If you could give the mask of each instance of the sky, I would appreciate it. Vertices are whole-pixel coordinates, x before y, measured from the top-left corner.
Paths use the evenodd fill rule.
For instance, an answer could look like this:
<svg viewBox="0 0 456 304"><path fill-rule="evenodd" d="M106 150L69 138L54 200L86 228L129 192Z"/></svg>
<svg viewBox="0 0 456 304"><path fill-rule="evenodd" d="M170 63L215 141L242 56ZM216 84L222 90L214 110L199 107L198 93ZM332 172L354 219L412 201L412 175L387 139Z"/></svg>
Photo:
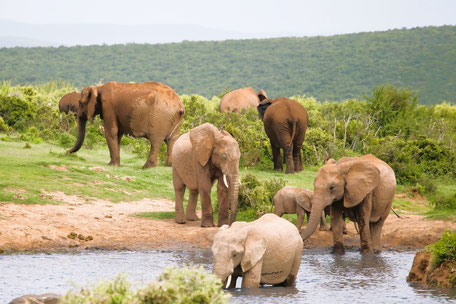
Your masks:
<svg viewBox="0 0 456 304"><path fill-rule="evenodd" d="M456 25L456 0L450 0L316 0L279 0L221 0L122 0L0 0L0 19L22 22L42 24L56 24L101 23L130 25L137 24L191 24L200 25L210 28L252 33L278 33L302 35L327 35L392 29L396 28L435 25Z"/></svg>

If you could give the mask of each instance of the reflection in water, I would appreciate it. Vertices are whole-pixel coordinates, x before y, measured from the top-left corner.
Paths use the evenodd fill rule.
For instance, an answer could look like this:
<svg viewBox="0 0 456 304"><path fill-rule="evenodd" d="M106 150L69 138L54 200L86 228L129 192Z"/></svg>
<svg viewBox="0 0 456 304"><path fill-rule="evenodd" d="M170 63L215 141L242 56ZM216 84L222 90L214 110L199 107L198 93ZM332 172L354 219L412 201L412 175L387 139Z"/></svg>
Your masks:
<svg viewBox="0 0 456 304"><path fill-rule="evenodd" d="M231 303L415 303L447 303L456 301L456 290L447 290L439 291L431 289L425 289L415 284L408 284L405 280L413 261L414 252L384 252L379 255L362 255L354 251L349 251L343 256L330 255L327 250L305 250L295 288L275 287L268 286L258 289L235 289L229 292L233 295ZM63 293L72 287L70 282L75 282L80 286L105 278L111 278L120 273L126 273L135 286L140 287L153 280L168 266L182 266L190 264L201 265L208 271L212 272L212 257L210 249L185 251L113 252L92 252L74 255L68 254L58 254L18 255L0 256L0 303L6 303L15 297L29 293L39 293L52 292ZM241 278L237 283L237 287L241 287Z"/></svg>

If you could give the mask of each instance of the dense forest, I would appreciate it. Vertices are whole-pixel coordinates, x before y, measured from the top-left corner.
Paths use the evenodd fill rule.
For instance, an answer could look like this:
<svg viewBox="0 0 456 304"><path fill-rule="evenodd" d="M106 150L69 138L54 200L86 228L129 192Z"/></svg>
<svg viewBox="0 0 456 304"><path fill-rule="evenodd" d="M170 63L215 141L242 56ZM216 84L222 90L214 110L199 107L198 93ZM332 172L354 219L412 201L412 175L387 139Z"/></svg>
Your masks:
<svg viewBox="0 0 456 304"><path fill-rule="evenodd" d="M417 92L421 104L438 104L445 100L452 103L456 102L456 26L443 26L341 35L325 37L291 38L191 42L151 45L145 44L33 48L0 48L0 80L7 80L14 84L42 83L51 80L62 80L79 87L112 80L128 82L161 81L171 86L180 94L197 94L210 97L230 89L249 86L259 89L263 88L272 97L301 95L314 96L319 100L342 101L348 98L359 98L370 93L375 85L388 83Z"/></svg>

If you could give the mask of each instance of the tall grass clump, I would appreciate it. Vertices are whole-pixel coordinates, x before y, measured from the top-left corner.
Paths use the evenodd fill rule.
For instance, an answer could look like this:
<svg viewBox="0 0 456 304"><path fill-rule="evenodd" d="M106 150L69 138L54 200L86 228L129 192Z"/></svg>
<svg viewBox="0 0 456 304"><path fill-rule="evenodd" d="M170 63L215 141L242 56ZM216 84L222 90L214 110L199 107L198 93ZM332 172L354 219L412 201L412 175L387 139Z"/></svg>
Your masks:
<svg viewBox="0 0 456 304"><path fill-rule="evenodd" d="M443 262L447 261L456 262L456 232L452 232L451 230L446 230L443 234L441 239L435 243L427 246L426 250L431 253L431 264L436 267L440 266Z"/></svg>

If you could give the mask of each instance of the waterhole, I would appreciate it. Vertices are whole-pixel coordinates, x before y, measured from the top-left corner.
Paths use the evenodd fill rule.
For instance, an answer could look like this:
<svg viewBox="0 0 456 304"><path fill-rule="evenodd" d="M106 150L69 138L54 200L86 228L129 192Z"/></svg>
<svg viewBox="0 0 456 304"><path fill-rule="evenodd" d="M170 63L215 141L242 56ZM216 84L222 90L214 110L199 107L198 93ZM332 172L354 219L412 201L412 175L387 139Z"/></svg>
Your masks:
<svg viewBox="0 0 456 304"><path fill-rule="evenodd" d="M406 277L411 267L415 252L386 251L378 255L362 255L355 251L349 251L343 256L329 255L329 250L311 249L304 252L295 288L273 287L265 287L258 289L244 290L237 288L231 291L232 296L231 303L398 303L445 303L456 302L456 290L444 290L426 289L417 284L406 283ZM212 271L212 258L210 248L201 250L183 251L111 252L102 251L72 254L48 254L6 255L0 256L0 303L6 303L19 296L32 293L39 294L49 292L64 293L75 285L82 286L96 282L100 279L112 278L121 273L127 274L128 279L138 287L143 286L154 279L168 266L203 265L206 270ZM240 278L237 283L238 288L241 283Z"/></svg>

